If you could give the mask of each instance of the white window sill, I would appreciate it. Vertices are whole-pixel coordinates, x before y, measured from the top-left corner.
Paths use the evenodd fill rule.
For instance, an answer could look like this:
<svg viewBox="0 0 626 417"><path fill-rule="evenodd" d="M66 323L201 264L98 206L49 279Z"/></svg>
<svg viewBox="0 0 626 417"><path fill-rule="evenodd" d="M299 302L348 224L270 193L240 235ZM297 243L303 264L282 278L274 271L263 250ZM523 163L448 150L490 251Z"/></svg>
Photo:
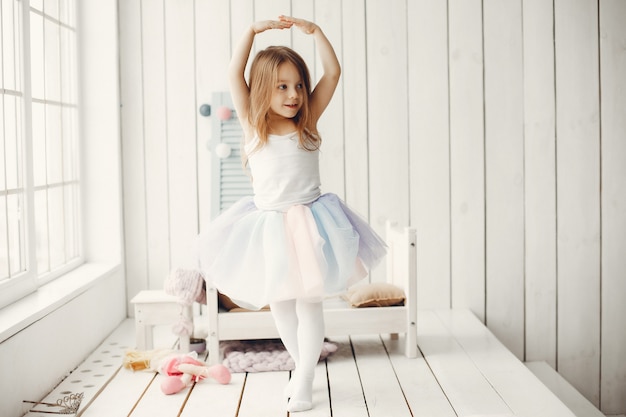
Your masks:
<svg viewBox="0 0 626 417"><path fill-rule="evenodd" d="M119 263L86 263L49 283L41 287L35 292L5 307L0 310L0 343L11 337L33 323L41 319L50 313L95 285L100 281L121 268Z"/></svg>

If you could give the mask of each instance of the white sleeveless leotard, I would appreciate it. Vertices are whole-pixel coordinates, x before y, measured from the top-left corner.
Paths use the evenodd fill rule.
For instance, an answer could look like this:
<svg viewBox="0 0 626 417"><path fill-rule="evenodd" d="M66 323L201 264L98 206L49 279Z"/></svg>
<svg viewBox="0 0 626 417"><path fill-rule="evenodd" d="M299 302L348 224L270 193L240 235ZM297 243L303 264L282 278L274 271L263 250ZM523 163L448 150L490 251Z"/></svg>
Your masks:
<svg viewBox="0 0 626 417"><path fill-rule="evenodd" d="M257 207L262 210L285 211L293 205L310 203L317 199L320 195L319 150L309 151L300 147L298 143L298 133L294 132L286 135L269 135L267 143L263 147L257 148L259 140L258 135L243 148L248 155L249 164L253 179L254 201Z"/></svg>

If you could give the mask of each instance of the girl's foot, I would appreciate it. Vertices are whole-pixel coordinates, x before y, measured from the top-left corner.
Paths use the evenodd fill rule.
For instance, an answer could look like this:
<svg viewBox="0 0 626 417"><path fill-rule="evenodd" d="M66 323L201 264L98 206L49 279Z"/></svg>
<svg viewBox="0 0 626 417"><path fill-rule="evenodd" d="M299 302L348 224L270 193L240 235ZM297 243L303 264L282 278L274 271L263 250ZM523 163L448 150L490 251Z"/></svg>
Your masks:
<svg viewBox="0 0 626 417"><path fill-rule="evenodd" d="M288 404L287 409L290 412L297 412L310 410L314 407L312 407L312 402L310 401L303 401L299 400L291 399Z"/></svg>
<svg viewBox="0 0 626 417"><path fill-rule="evenodd" d="M313 374L309 377L303 377L299 374L294 378L293 376L287 387L290 391L290 399L288 403L287 410L290 412L295 412L304 411L312 409L312 392Z"/></svg>

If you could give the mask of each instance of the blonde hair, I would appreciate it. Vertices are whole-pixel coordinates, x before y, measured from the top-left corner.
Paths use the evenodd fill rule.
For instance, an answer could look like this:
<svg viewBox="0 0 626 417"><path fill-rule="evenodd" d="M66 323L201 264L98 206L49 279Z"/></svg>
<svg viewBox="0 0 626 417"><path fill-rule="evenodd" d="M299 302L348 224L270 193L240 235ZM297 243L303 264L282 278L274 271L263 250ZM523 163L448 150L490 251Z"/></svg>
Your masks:
<svg viewBox="0 0 626 417"><path fill-rule="evenodd" d="M321 142L321 138L318 133L316 123L311 113L309 102L311 91L311 81L309 71L302 57L292 49L284 46L271 46L257 53L251 65L249 86L250 90L249 101L249 122L254 128L259 137L258 149L267 143L270 129L268 121L272 92L278 79L278 67L285 62L291 62L297 69L304 84L305 92L301 108L294 118L298 135L300 147L306 150L313 151L319 149Z"/></svg>

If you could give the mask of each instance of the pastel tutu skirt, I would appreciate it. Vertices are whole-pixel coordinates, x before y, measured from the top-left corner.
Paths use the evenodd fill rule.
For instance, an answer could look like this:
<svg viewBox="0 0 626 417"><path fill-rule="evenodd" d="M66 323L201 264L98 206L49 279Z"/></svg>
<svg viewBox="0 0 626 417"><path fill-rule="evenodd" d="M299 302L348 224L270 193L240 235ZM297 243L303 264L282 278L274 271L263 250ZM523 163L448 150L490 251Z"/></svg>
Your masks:
<svg viewBox="0 0 626 417"><path fill-rule="evenodd" d="M198 254L200 266L206 280L210 282L222 293L227 295L240 306L252 309L259 309L272 302L298 298L320 299L329 294L339 293L366 276L369 270L378 264L386 253L386 244L365 221L348 207L335 194L324 194L312 203L292 206L285 212L257 209L252 196L243 198L218 216L198 237Z"/></svg>

